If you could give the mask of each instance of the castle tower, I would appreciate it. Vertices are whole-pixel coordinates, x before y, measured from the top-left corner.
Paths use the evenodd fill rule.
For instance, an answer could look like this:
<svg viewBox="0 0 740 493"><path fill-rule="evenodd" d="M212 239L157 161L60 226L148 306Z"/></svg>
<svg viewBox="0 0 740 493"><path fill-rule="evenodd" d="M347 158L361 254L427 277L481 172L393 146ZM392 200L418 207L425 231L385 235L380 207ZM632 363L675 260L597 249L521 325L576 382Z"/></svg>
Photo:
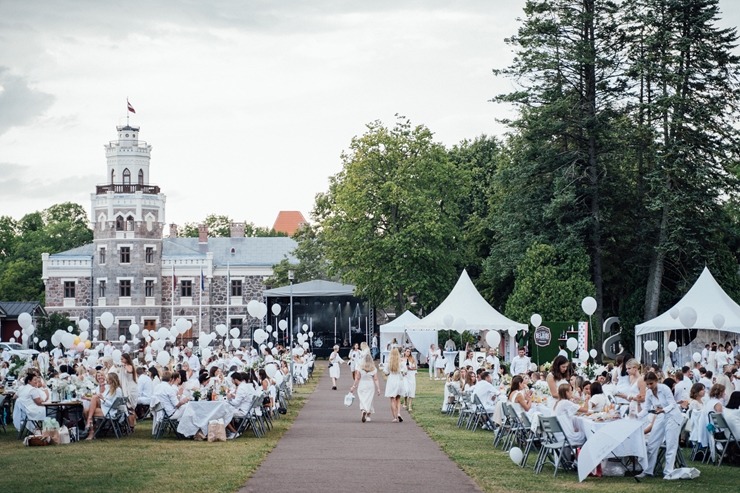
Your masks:
<svg viewBox="0 0 740 493"><path fill-rule="evenodd" d="M91 194L91 227L94 233L94 248L92 294L97 307L138 307L157 306L161 297L162 236L165 224L165 195L161 193L159 187L149 183L149 166L152 146L139 140L139 127L126 125L117 127L118 139L105 145L107 164L105 183L96 187L95 193Z"/></svg>

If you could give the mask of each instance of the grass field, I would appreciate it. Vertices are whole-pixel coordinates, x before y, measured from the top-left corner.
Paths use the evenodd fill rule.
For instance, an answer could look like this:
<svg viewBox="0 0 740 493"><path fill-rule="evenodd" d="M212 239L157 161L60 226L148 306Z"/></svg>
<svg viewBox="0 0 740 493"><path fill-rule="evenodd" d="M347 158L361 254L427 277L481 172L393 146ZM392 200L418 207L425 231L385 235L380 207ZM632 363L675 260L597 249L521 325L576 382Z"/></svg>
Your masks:
<svg viewBox="0 0 740 493"><path fill-rule="evenodd" d="M64 446L24 447L11 426L5 434L0 429L0 492L34 492L75 493L113 491L120 492L233 492L243 486L294 420L308 395L312 393L323 370L318 364L314 376L307 385L296 388L287 414L274 421L275 427L262 438L256 438L249 432L236 440L212 443L175 439L172 435L156 441L151 436L151 421L144 421L138 425L133 436L120 439L106 438Z"/></svg>
<svg viewBox="0 0 740 493"><path fill-rule="evenodd" d="M458 429L456 425L457 418L448 417L440 412L443 394L443 381L429 381L426 372L420 371L417 380L417 398L414 402L414 418L439 445L446 454L451 458L487 492L536 492L549 491L553 492L568 491L589 492L620 491L662 493L691 492L704 493L710 491L736 491L740 482L740 468L723 464L720 468L699 463L689 464L701 470L701 477L690 481L665 481L659 478L645 478L638 484L633 478L588 478L582 483L578 482L577 474L558 472L557 477L553 478L553 468L547 465L540 475L533 474L534 456L530 456L528 467L523 469L513 464L506 452L492 447L493 433L479 430L475 432ZM683 450L687 460L691 451Z"/></svg>

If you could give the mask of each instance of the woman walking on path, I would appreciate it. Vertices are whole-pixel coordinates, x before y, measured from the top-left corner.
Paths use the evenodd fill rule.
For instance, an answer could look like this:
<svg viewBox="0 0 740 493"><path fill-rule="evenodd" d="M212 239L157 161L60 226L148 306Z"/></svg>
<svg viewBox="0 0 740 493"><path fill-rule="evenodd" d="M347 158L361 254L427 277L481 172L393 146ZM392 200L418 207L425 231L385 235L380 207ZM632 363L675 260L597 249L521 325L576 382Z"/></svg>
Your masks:
<svg viewBox="0 0 740 493"><path fill-rule="evenodd" d="M339 354L339 346L334 344L333 351L329 357L329 374L332 380L332 390L337 390L337 380L340 376L340 364L344 362Z"/></svg>
<svg viewBox="0 0 740 493"><path fill-rule="evenodd" d="M402 383L400 356L398 349L394 347L391 351L385 366L384 372L387 376L385 391L385 396L390 399L390 405L393 418L393 422L402 422L403 420L400 415L400 398L402 391Z"/></svg>
<svg viewBox="0 0 740 493"><path fill-rule="evenodd" d="M417 368L417 363L410 348L407 348L404 352L404 356L402 361L402 365L405 366L406 372L404 379L405 380L404 387L404 402L403 407L408 409L408 411L412 411L412 402L415 397Z"/></svg>
<svg viewBox="0 0 740 493"><path fill-rule="evenodd" d="M357 389L359 404L362 413L361 420L363 423L370 420L370 415L374 413L373 400L374 393L373 386L379 397L380 390L376 367L375 366L371 355L367 353L358 365L357 375L354 384L351 389L352 392Z"/></svg>

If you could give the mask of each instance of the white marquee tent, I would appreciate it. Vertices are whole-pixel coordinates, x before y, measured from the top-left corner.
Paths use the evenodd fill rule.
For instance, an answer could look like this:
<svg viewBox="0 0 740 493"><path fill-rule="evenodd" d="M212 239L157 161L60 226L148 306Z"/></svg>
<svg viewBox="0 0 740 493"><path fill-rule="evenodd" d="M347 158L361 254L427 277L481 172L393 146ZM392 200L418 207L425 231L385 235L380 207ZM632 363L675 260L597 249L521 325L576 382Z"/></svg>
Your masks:
<svg viewBox="0 0 740 493"><path fill-rule="evenodd" d="M720 331L726 334L740 334L740 305L730 298L717 282L706 266L698 279L681 300L668 310L657 317L636 326L635 331L635 347L642 349L644 340L648 339L657 340L661 346L661 350L667 354L667 342L671 330L690 328L697 329L701 332L712 331L704 337L697 336L694 344L682 348L678 360L678 364L684 364L693 352L700 351L708 337L712 337L719 342ZM682 322L694 317L686 315L688 307L696 312L696 320L688 328Z"/></svg>
<svg viewBox="0 0 740 493"><path fill-rule="evenodd" d="M406 331L431 331L435 332L451 329L461 332L465 330L471 331L490 330L506 331L512 327L519 331L528 329L528 325L511 320L500 313L487 302L480 294L464 269L453 289L441 304L427 316L420 320L406 324ZM511 337L510 352L514 351L515 341ZM428 343L424 349L428 350Z"/></svg>

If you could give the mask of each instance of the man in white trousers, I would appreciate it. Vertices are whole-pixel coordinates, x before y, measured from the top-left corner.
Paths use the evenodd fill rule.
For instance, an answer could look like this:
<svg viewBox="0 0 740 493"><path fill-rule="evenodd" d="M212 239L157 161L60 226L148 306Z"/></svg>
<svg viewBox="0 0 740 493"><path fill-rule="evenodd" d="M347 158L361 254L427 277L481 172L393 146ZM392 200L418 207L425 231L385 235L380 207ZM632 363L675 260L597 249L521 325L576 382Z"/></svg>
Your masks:
<svg viewBox="0 0 740 493"><path fill-rule="evenodd" d="M657 415L648 439L647 448L648 466L637 478L653 475L659 449L665 440L666 451L665 456L665 464L663 472L664 478L674 470L676 456L679 444L679 437L683 416L671 390L666 385L658 383L657 375L653 372L648 372L644 379L647 387L646 399L642 414L653 413Z"/></svg>

